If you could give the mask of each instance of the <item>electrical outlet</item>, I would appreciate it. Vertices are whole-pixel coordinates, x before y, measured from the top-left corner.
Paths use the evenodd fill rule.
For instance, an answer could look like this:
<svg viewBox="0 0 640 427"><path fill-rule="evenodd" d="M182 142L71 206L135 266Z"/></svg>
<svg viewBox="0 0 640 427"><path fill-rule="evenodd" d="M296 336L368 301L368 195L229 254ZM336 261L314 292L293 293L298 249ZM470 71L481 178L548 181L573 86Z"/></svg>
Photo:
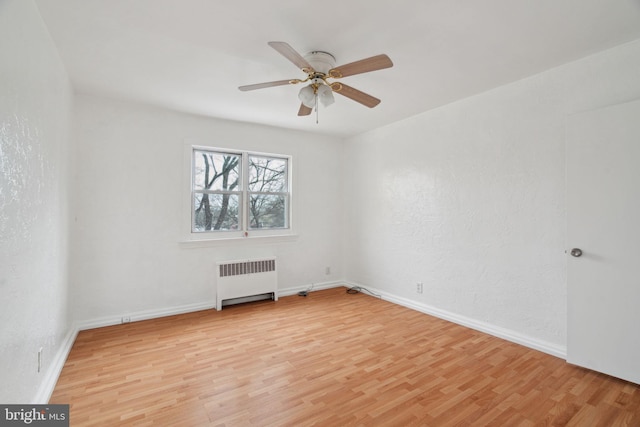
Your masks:
<svg viewBox="0 0 640 427"><path fill-rule="evenodd" d="M331 267L329 266L328 265L325 269L325 275L330 275L331 273Z"/></svg>
<svg viewBox="0 0 640 427"><path fill-rule="evenodd" d="M417 282L416 291L417 293L422 294L423 292L423 283L421 282Z"/></svg>
<svg viewBox="0 0 640 427"><path fill-rule="evenodd" d="M38 373L41 371L42 365L42 359L43 347L40 347L37 354L37 371Z"/></svg>
<svg viewBox="0 0 640 427"><path fill-rule="evenodd" d="M131 317L129 316L124 316L121 319L121 323L123 324L132 322L131 321Z"/></svg>

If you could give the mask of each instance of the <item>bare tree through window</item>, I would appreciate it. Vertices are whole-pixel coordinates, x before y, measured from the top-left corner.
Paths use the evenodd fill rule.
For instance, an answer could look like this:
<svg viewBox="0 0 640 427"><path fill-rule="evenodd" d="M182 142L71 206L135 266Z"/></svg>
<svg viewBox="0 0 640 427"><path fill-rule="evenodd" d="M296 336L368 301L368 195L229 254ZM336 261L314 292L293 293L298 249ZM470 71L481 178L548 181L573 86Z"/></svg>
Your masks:
<svg viewBox="0 0 640 427"><path fill-rule="evenodd" d="M286 160L273 158L253 156L249 158L249 181L248 186L250 195L249 204L249 211L250 215L249 224L249 228L281 228L285 227L286 218L285 214L286 208L287 176Z"/></svg>
<svg viewBox="0 0 640 427"><path fill-rule="evenodd" d="M194 199L194 228L199 231L222 230L238 229L240 200L237 191L240 181L240 167L241 157L237 155L227 155L213 152L197 151L194 163L194 188L196 192Z"/></svg>
<svg viewBox="0 0 640 427"><path fill-rule="evenodd" d="M230 153L214 150L194 148L192 170L192 232L200 232L289 228L289 203L290 199L289 178L289 158L247 153Z"/></svg>

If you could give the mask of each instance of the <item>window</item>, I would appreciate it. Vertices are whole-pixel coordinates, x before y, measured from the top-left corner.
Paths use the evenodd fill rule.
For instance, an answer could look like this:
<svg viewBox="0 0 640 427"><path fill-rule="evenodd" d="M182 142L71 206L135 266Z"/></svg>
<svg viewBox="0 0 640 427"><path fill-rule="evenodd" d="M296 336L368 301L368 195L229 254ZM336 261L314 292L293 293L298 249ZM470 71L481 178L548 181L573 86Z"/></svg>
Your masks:
<svg viewBox="0 0 640 427"><path fill-rule="evenodd" d="M290 158L286 156L244 152L198 147L192 147L192 224L191 229L192 233L241 232L246 236L249 231L275 230L290 229L290 185L289 180Z"/></svg>
<svg viewBox="0 0 640 427"><path fill-rule="evenodd" d="M249 229L270 228L288 228L287 213L288 200L287 169L288 160L283 158L256 156L248 155L249 178L248 183L249 217Z"/></svg>

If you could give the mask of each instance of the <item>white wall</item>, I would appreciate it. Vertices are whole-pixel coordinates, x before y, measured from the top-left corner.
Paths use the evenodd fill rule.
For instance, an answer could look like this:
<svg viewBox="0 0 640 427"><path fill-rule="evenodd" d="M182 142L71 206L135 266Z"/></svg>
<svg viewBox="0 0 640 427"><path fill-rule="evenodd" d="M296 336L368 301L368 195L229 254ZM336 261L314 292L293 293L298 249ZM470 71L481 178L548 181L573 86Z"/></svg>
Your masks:
<svg viewBox="0 0 640 427"><path fill-rule="evenodd" d="M336 139L292 131L180 114L145 106L81 95L75 98L76 173L72 190L77 201L73 214L72 271L74 318L81 323L111 323L124 315L214 304L214 265L217 260L244 259L256 256L278 256L279 289L286 289L333 281L343 277L341 254L338 250L342 236L341 199L342 143ZM190 190L184 178L189 166L183 155L187 141L225 148L234 148L293 156L295 223L298 239L272 244L249 239L210 247L203 247L181 244L185 197ZM325 266L331 266L331 275L325 275Z"/></svg>
<svg viewBox="0 0 640 427"><path fill-rule="evenodd" d="M30 0L5 0L0 3L0 266L0 403L26 403L47 400L38 390L48 381L55 380L54 361L70 328L67 313L68 281L68 177L69 119L71 112L71 90L66 73L35 6ZM41 373L37 372L37 352L43 347Z"/></svg>
<svg viewBox="0 0 640 427"><path fill-rule="evenodd" d="M73 100L66 74L32 1L6 0L0 2L0 177L0 295L2 306L0 313L0 403L42 401L54 373L55 359L72 329L67 315L84 325L114 322L123 315L213 304L213 267L216 260L277 255L281 290L313 284L337 282L344 278L416 304L507 330L559 349L566 344L564 121L567 114L640 98L640 40L417 116L343 142L330 137L178 114L145 106L82 95ZM210 145L294 155L297 240L271 244L247 240L227 245L196 247L179 243L184 199L184 142L189 139ZM43 372L36 373L38 348L43 347ZM415 282L424 282L424 294L415 293ZM75 144L70 144L70 116ZM76 165L69 184L70 164Z"/></svg>
<svg viewBox="0 0 640 427"><path fill-rule="evenodd" d="M435 311L505 331L553 353L560 353L566 348L565 167L564 122L568 114L626 101L640 96L640 40L402 121L348 140L345 149L346 212L345 275L352 282L371 287ZM416 294L416 282L424 282L424 294Z"/></svg>

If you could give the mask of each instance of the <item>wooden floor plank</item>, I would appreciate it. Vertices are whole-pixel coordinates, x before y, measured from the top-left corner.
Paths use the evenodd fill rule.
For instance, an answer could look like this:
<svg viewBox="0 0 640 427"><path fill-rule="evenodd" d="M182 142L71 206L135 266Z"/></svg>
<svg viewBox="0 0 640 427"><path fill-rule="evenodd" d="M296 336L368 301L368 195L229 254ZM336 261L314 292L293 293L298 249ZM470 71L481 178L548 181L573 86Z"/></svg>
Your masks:
<svg viewBox="0 0 640 427"><path fill-rule="evenodd" d="M507 425L592 426L601 425L640 426L640 386L568 364L561 359L363 294L348 294L341 288L309 293L308 297L291 296L269 301L227 307L221 312L210 310L80 332L67 359L50 403L70 403L71 426L133 425L138 426L299 426L303 425L444 426L502 426Z"/></svg>

